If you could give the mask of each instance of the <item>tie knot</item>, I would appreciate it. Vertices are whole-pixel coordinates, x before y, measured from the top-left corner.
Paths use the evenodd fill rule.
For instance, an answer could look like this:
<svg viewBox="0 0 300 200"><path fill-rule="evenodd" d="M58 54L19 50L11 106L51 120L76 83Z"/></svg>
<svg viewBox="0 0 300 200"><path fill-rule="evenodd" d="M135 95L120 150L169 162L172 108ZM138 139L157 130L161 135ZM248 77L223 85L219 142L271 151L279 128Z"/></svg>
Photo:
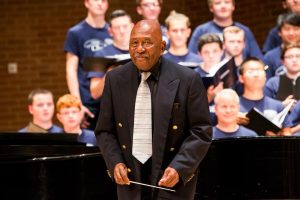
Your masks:
<svg viewBox="0 0 300 200"><path fill-rule="evenodd" d="M142 77L141 76L142 81L146 81L151 74L151 72L143 72L141 73Z"/></svg>

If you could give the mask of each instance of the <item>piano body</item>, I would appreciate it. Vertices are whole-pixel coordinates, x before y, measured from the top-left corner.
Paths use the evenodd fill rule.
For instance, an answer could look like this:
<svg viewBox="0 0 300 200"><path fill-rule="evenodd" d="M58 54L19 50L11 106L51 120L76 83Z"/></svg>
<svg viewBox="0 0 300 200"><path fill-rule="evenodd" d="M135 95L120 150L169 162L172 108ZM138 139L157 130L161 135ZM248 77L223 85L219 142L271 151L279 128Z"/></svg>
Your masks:
<svg viewBox="0 0 300 200"><path fill-rule="evenodd" d="M67 134L27 134L1 133L0 138L0 199L53 200L61 199L84 200L116 200L116 186L107 175L104 161L97 147L88 147L76 142L76 138ZM255 138L226 139L213 141L208 153L199 168L197 191L194 200L212 199L300 199L300 138L292 137L259 137Z"/></svg>

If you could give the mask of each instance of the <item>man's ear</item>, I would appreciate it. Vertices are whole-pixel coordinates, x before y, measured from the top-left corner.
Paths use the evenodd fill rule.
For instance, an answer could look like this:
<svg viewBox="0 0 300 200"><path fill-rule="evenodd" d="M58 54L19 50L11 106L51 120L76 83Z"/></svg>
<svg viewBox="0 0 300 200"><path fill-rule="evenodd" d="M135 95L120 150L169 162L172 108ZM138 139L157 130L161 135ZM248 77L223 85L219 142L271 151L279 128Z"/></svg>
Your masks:
<svg viewBox="0 0 300 200"><path fill-rule="evenodd" d="M166 47L166 43L163 39L161 46L161 56L164 52Z"/></svg>
<svg viewBox="0 0 300 200"><path fill-rule="evenodd" d="M244 81L242 75L239 76L239 81L240 83L244 83Z"/></svg>
<svg viewBox="0 0 300 200"><path fill-rule="evenodd" d="M281 30L280 31L279 29L278 34L281 39Z"/></svg>
<svg viewBox="0 0 300 200"><path fill-rule="evenodd" d="M142 9L139 5L138 7L137 5L136 10L139 15L142 15L142 10L140 9Z"/></svg>
<svg viewBox="0 0 300 200"><path fill-rule="evenodd" d="M108 30L110 36L113 37L113 33L111 27L109 27Z"/></svg>
<svg viewBox="0 0 300 200"><path fill-rule="evenodd" d="M191 33L191 28L188 28L187 31L187 36L190 37Z"/></svg>
<svg viewBox="0 0 300 200"><path fill-rule="evenodd" d="M282 5L283 9L287 9L287 6L285 1L282 1Z"/></svg>
<svg viewBox="0 0 300 200"><path fill-rule="evenodd" d="M28 110L30 114L33 114L33 110L32 105L28 105Z"/></svg>
<svg viewBox="0 0 300 200"><path fill-rule="evenodd" d="M60 113L57 113L56 116L60 123L62 123L61 118L61 117Z"/></svg>

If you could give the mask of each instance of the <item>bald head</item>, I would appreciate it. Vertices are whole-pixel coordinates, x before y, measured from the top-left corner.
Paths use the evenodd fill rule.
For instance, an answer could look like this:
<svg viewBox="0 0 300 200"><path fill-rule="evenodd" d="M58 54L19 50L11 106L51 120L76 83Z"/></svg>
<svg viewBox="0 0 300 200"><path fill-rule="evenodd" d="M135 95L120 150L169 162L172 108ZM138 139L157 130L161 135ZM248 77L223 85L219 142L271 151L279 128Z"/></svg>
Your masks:
<svg viewBox="0 0 300 200"><path fill-rule="evenodd" d="M165 48L165 43L162 39L162 33L160 27L160 25L157 20L140 20L134 27L131 33L130 39L129 50L130 55L133 62L139 70L144 71L149 71L157 63Z"/></svg>
<svg viewBox="0 0 300 200"><path fill-rule="evenodd" d="M131 35L135 33L136 32L147 32L151 33L153 37L158 37L158 39L160 39L162 38L162 34L161 30L160 25L157 20L142 20L138 22L137 22L134 27L131 33Z"/></svg>

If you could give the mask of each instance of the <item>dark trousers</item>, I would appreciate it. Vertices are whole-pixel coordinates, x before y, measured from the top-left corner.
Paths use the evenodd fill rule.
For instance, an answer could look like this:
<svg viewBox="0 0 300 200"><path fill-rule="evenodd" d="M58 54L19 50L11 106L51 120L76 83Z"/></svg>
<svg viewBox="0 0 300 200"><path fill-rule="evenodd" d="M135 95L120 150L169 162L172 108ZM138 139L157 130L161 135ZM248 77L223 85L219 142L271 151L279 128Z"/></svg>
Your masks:
<svg viewBox="0 0 300 200"><path fill-rule="evenodd" d="M151 184L151 175L152 161L152 157L144 163L141 167L142 183ZM152 200L153 198L153 193L152 188L144 186L140 187L142 188L141 192L142 198L140 199L145 200Z"/></svg>

